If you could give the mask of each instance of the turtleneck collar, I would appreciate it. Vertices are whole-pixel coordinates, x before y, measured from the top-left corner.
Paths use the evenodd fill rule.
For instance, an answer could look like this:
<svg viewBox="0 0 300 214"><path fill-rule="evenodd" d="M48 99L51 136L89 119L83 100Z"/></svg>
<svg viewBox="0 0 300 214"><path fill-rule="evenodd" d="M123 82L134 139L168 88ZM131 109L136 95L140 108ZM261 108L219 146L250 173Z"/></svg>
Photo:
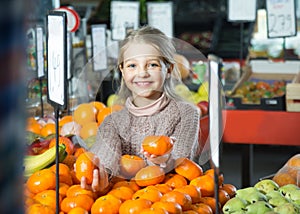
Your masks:
<svg viewBox="0 0 300 214"><path fill-rule="evenodd" d="M125 105L129 112L136 116L150 116L162 110L169 102L170 101L168 97L167 97L164 92L161 97L154 102L148 105L142 107L138 107L133 104L132 99L133 98L127 98Z"/></svg>

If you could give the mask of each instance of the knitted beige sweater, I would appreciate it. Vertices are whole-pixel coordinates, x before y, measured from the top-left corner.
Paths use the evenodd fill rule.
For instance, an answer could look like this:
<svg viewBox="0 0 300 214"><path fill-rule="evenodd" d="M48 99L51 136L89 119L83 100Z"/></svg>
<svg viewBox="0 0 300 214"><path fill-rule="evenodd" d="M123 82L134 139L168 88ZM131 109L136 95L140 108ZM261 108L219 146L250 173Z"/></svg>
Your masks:
<svg viewBox="0 0 300 214"><path fill-rule="evenodd" d="M198 147L198 139L200 116L199 108L189 103L181 102L171 100L161 111L150 116L136 116L132 114L125 108L106 117L104 121L99 128L96 141L91 149L100 159L100 163L112 171L113 175L118 175L119 169L119 161L121 156L125 154L137 155L141 157L145 158L140 152L141 148L141 144L145 136L152 135L164 135L171 136L176 138L169 161L171 162L180 157L187 157L194 160Z"/></svg>

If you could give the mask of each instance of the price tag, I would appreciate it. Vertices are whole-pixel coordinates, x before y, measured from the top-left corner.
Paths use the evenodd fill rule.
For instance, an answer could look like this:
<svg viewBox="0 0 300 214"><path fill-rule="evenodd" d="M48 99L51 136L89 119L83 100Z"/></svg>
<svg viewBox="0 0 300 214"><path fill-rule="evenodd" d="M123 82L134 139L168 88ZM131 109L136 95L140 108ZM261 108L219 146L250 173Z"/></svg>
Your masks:
<svg viewBox="0 0 300 214"><path fill-rule="evenodd" d="M169 37L173 37L173 2L148 2L147 5L147 14L148 24L153 27L157 28L163 32Z"/></svg>
<svg viewBox="0 0 300 214"><path fill-rule="evenodd" d="M92 25L91 28L92 45L93 63L93 69L94 71L98 71L103 70L107 68L107 61L106 42L106 25L104 24L99 24L95 25Z"/></svg>
<svg viewBox="0 0 300 214"><path fill-rule="evenodd" d="M67 54L66 46L66 37L67 32L66 25L66 16L65 12L59 11L50 11L47 17L47 47L48 55L47 53L48 77L48 100L52 105L58 107L56 108L64 109L66 106L67 86L66 81L67 73L66 52Z"/></svg>
<svg viewBox="0 0 300 214"><path fill-rule="evenodd" d="M42 78L45 74L44 69L44 49L43 44L44 46L43 33L43 28L41 26L37 26L36 29L36 44L37 62L37 72L38 78Z"/></svg>
<svg viewBox="0 0 300 214"><path fill-rule="evenodd" d="M72 77L73 76L72 71L72 57L73 53L72 42L72 37L71 32L67 32L67 78L69 81Z"/></svg>
<svg viewBox="0 0 300 214"><path fill-rule="evenodd" d="M115 40L123 40L125 37L128 31L137 29L139 26L139 10L140 4L139 2L131 1L111 1L111 19L112 39Z"/></svg>
<svg viewBox="0 0 300 214"><path fill-rule="evenodd" d="M267 0L266 2L267 16L267 28L268 36L269 38L284 37L295 36L297 33L295 4L295 0Z"/></svg>
<svg viewBox="0 0 300 214"><path fill-rule="evenodd" d="M242 0L244 1L238 0L228 0L228 20L231 21L255 21L256 17L256 1L250 0Z"/></svg>

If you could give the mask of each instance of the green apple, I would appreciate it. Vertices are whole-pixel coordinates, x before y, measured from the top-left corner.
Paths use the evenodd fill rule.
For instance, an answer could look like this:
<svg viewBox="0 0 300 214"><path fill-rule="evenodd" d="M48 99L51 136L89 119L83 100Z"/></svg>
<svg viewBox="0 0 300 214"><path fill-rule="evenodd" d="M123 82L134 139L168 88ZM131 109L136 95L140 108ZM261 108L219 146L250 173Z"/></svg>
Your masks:
<svg viewBox="0 0 300 214"><path fill-rule="evenodd" d="M114 94L113 94L109 95L109 96L106 103L107 107L110 107L114 105L115 103L116 105L116 100L118 99L118 95Z"/></svg>
<svg viewBox="0 0 300 214"><path fill-rule="evenodd" d="M295 205L291 203L285 203L281 205L274 208L274 211L281 214L299 214L299 210L300 211L298 207Z"/></svg>
<svg viewBox="0 0 300 214"><path fill-rule="evenodd" d="M278 197L284 197L282 193L278 191L274 190L269 192L266 194L266 195L268 199Z"/></svg>
<svg viewBox="0 0 300 214"><path fill-rule="evenodd" d="M297 185L293 184L286 184L286 185L279 187L278 191L282 193L284 196L288 193L296 189L300 189Z"/></svg>
<svg viewBox="0 0 300 214"><path fill-rule="evenodd" d="M274 190L278 190L279 186L276 182L271 179L266 179L262 180L256 183L254 186L256 188L260 191L265 194L269 192L270 191Z"/></svg>
<svg viewBox="0 0 300 214"><path fill-rule="evenodd" d="M285 203L289 203L289 200L283 196L278 196L276 197L270 198L268 201L268 203L274 207L280 206L281 205Z"/></svg>
<svg viewBox="0 0 300 214"><path fill-rule="evenodd" d="M229 199L224 205L222 209L223 213L225 214L229 214L240 211L244 211L242 210L246 207L247 203L246 201L238 197L234 197L230 199Z"/></svg>
<svg viewBox="0 0 300 214"><path fill-rule="evenodd" d="M247 188L238 189L236 192L236 196L242 198L244 198L248 195L252 193L259 193L259 190L254 187L245 187Z"/></svg>
<svg viewBox="0 0 300 214"><path fill-rule="evenodd" d="M273 209L271 205L264 201L258 201L255 203L247 205L245 209L247 214L263 214L269 211L272 211Z"/></svg>

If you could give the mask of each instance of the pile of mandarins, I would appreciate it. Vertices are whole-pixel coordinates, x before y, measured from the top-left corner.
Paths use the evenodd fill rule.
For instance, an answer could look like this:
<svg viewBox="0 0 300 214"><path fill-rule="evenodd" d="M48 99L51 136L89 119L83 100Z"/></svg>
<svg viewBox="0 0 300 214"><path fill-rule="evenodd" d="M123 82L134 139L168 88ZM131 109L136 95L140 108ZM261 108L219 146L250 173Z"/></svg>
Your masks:
<svg viewBox="0 0 300 214"><path fill-rule="evenodd" d="M93 169L96 167L94 161L94 154L82 148L69 146L70 150L67 157L59 164L59 206L61 214L75 214L85 213L98 214L102 213L109 214L117 213L122 214L149 214L153 213L158 214L181 214L204 213L211 214L215 213L217 209L221 210L222 206L231 198L235 195L236 189L235 185L223 183L224 179L222 174L219 175L219 204L217 207L214 195L214 169L203 171L202 167L193 161L187 158L178 158L175 162L175 167L173 171L167 173L158 165L148 165L141 157L127 154L122 156L120 160L120 175L112 179L108 188L104 191L100 193L96 193L90 190L81 188L80 183L81 176L86 176L86 181L90 184L92 180ZM30 176L27 180L24 186L25 204L26 213L31 214L42 213L46 214L55 213L56 207L56 164L38 171ZM162 154L169 152L171 145L163 145L171 142L165 136L143 150L158 152ZM151 139L157 139L155 135ZM76 168L74 171L74 162Z"/></svg>

